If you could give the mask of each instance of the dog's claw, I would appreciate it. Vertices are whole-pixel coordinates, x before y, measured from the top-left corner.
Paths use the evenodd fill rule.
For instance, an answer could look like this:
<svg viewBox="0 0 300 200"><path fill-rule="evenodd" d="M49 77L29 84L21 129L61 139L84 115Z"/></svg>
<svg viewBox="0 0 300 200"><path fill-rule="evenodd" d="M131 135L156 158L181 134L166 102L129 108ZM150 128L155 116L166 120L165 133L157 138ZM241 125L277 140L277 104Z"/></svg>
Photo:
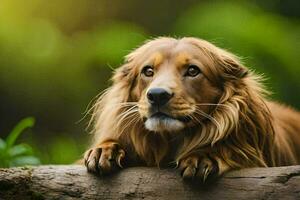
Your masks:
<svg viewBox="0 0 300 200"><path fill-rule="evenodd" d="M203 184L205 182L210 172L209 168L207 167L206 167L203 174Z"/></svg>
<svg viewBox="0 0 300 200"><path fill-rule="evenodd" d="M125 151L119 147L119 145L115 143L106 143L104 144L99 146L91 149L86 152L84 158L84 162L87 168L88 172L100 174L101 175L108 174L120 168L123 168L122 161L125 157Z"/></svg>
<svg viewBox="0 0 300 200"><path fill-rule="evenodd" d="M211 160L207 158L201 158L193 156L187 158L182 160L179 164L179 169L181 170L181 174L184 179L193 179L193 180L197 179L201 181L203 183L205 183L209 177L210 177L215 173L218 171L213 169L217 169L217 168Z"/></svg>
<svg viewBox="0 0 300 200"><path fill-rule="evenodd" d="M125 157L125 151L123 149L119 149L119 152L117 153L119 153L116 160L117 163L120 168L123 168L123 166L121 162L122 162L122 161Z"/></svg>

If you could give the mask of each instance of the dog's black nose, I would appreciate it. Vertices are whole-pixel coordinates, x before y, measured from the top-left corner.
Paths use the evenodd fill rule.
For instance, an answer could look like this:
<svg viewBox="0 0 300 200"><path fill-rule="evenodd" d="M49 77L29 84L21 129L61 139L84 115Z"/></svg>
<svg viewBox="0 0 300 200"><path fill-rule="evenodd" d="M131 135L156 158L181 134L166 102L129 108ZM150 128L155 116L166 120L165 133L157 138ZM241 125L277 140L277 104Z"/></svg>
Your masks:
<svg viewBox="0 0 300 200"><path fill-rule="evenodd" d="M169 92L162 88L151 88L147 93L147 97L150 104L155 105L162 106L164 105L172 98L173 94L169 93Z"/></svg>

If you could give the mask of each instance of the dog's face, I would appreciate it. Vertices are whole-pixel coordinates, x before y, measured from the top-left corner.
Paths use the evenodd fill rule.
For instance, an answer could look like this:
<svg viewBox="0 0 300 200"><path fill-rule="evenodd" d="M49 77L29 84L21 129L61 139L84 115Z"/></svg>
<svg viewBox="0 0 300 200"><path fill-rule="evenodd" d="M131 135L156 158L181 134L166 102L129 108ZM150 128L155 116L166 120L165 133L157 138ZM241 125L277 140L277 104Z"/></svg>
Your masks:
<svg viewBox="0 0 300 200"><path fill-rule="evenodd" d="M134 100L138 102L138 110L141 117L144 120L145 126L148 130L158 132L174 132L199 124L204 120L211 120L209 114L215 107L222 93L222 78L219 74L221 69L216 59L212 59L214 51L218 51L214 46L204 41L189 38L178 40L166 38L155 40L150 42L141 47L128 56L128 59L134 74L134 82L131 91L131 95Z"/></svg>

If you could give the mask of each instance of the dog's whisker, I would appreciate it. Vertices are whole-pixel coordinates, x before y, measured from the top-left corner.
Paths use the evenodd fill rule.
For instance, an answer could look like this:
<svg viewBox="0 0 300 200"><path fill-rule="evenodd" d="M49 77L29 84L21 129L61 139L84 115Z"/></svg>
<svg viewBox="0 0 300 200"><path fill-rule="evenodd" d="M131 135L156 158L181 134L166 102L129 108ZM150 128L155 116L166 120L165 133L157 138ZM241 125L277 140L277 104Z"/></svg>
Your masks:
<svg viewBox="0 0 300 200"><path fill-rule="evenodd" d="M117 119L120 123L121 122L125 119L126 119L127 116L133 113L137 113L138 111L137 107L132 107L130 108L124 112L120 113L117 117Z"/></svg>
<svg viewBox="0 0 300 200"><path fill-rule="evenodd" d="M124 104L133 105L131 104L135 105L139 102L118 102L120 103L114 103L114 104L118 105L121 104L119 105Z"/></svg>
<svg viewBox="0 0 300 200"><path fill-rule="evenodd" d="M123 120L127 120L125 119L131 116L129 115L136 114L138 112L138 108L137 110L138 106L136 105L130 105L125 104L121 105L121 108L131 107L128 109L124 111L126 112L121 112L118 116L117 114L117 119L118 123L115 125L118 127L125 121Z"/></svg>
<svg viewBox="0 0 300 200"><path fill-rule="evenodd" d="M214 124L218 127L220 127L220 125L215 118L214 118L207 114L203 112L198 112L196 113L208 119Z"/></svg>
<svg viewBox="0 0 300 200"><path fill-rule="evenodd" d="M139 117L138 114L134 114L133 116L132 114L132 120L131 120L125 125L124 129L125 131L128 127L132 127L139 121Z"/></svg>
<svg viewBox="0 0 300 200"><path fill-rule="evenodd" d="M135 125L138 121L139 120L138 116L138 113L134 112L136 113L134 113L129 117L131 117L133 118L126 123L122 125L124 126L123 127L121 131L120 129L120 133L122 133L129 127L134 127L131 125Z"/></svg>
<svg viewBox="0 0 300 200"><path fill-rule="evenodd" d="M139 110L135 107L132 107L128 109L124 112L120 113L117 117L118 120L122 121L122 118L124 118L128 115L129 115L138 111Z"/></svg>
<svg viewBox="0 0 300 200"><path fill-rule="evenodd" d="M137 105L138 102L115 102L117 103L112 103L110 104L115 106L122 105L120 106L124 105L129 105L127 106L133 105ZM99 107L101 104L101 102L99 102L95 103L95 105L89 110L93 110L95 107Z"/></svg>
<svg viewBox="0 0 300 200"><path fill-rule="evenodd" d="M133 107L139 107L136 105L131 105L124 104L120 105L120 108L124 108Z"/></svg>
<svg viewBox="0 0 300 200"><path fill-rule="evenodd" d="M201 120L199 119L195 116L192 114L187 115L197 122L201 124Z"/></svg>
<svg viewBox="0 0 300 200"><path fill-rule="evenodd" d="M217 120L210 115L201 110L197 109L196 112L198 114L208 119L218 127L220 127L221 126Z"/></svg>
<svg viewBox="0 0 300 200"><path fill-rule="evenodd" d="M129 115L133 113L135 113L139 110L134 107L132 107L130 108L124 112L117 116L117 120L120 122L121 122Z"/></svg>
<svg viewBox="0 0 300 200"><path fill-rule="evenodd" d="M108 88L104 90L98 94L93 98L92 99L88 104L86 107L85 111L82 113L83 115L84 116L75 123L80 123L82 121L91 113L92 113L95 108L98 104L98 103L105 95L109 90ZM89 122L88 125L89 128L91 122Z"/></svg>
<svg viewBox="0 0 300 200"><path fill-rule="evenodd" d="M130 117L128 117L126 121L121 121L123 122L118 123L118 131L121 135L130 125L132 120L133 121L135 119L135 115L130 115Z"/></svg>
<svg viewBox="0 0 300 200"><path fill-rule="evenodd" d="M230 108L230 106L224 104L220 104L208 103L199 103L201 104L196 104L196 106L218 106L216 107L221 106L225 107Z"/></svg>

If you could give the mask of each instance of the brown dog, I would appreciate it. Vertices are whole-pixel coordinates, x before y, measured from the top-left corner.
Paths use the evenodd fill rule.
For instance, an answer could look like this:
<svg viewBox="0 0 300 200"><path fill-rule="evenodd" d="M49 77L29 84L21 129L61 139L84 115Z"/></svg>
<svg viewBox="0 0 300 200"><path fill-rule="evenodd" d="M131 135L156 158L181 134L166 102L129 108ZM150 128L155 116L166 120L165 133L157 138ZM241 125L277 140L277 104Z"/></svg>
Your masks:
<svg viewBox="0 0 300 200"><path fill-rule="evenodd" d="M113 78L113 84L99 99L95 104L93 116L95 138L93 147L87 151L84 158L88 171L103 174L108 174L124 166L146 165L151 166L166 166L176 164L184 178L197 178L203 182L209 177L220 175L229 170L250 167L261 167L300 164L300 114L290 108L266 100L267 92L260 83L260 78L241 64L237 57L203 40L192 38L175 39L171 38L159 38L148 42L128 55L126 59L126 63L117 70Z"/></svg>

